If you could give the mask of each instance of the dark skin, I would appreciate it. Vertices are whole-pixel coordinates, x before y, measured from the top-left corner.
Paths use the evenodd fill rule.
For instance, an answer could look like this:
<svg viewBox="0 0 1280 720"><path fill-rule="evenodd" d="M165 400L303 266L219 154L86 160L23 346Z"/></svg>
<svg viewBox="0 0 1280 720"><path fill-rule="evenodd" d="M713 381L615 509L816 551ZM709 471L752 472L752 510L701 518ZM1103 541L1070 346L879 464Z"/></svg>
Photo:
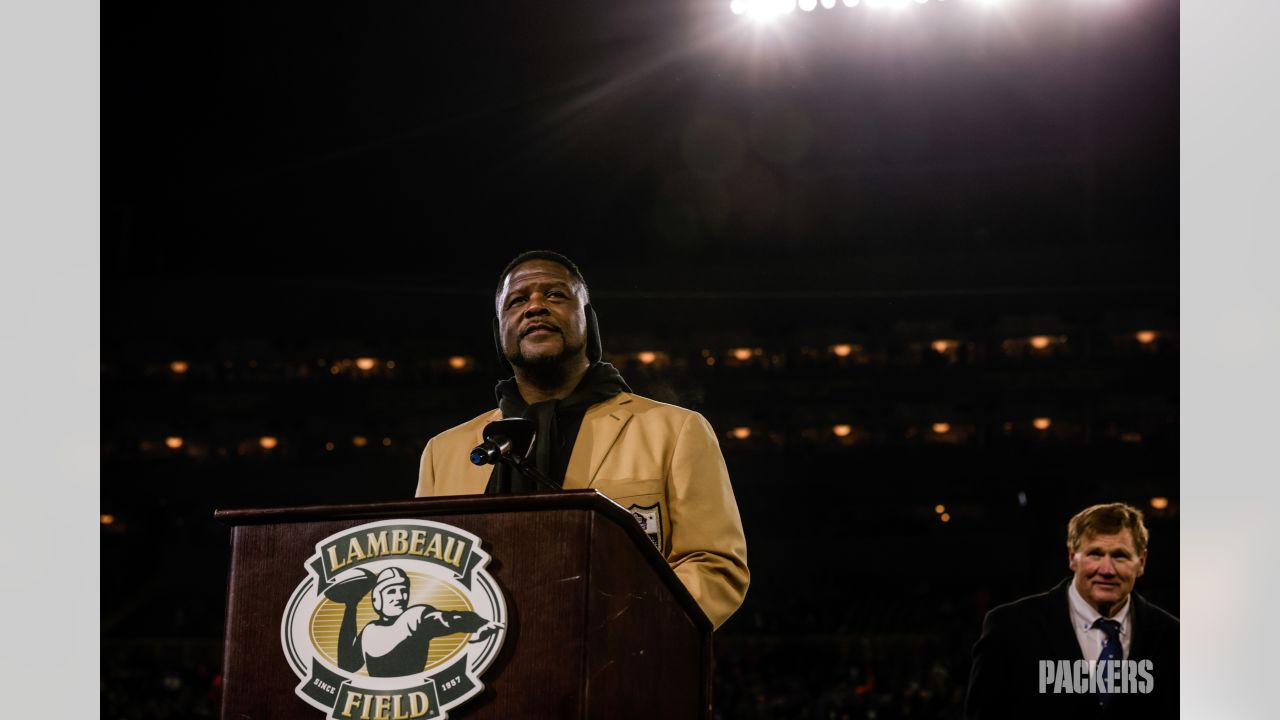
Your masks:
<svg viewBox="0 0 1280 720"><path fill-rule="evenodd" d="M546 260L530 260L514 267L504 280L496 300L499 325L499 334L504 354L513 366L518 390L528 404L567 397L576 387L589 367L586 352L586 324L584 308L587 302L586 291L567 269L555 262Z"/></svg>

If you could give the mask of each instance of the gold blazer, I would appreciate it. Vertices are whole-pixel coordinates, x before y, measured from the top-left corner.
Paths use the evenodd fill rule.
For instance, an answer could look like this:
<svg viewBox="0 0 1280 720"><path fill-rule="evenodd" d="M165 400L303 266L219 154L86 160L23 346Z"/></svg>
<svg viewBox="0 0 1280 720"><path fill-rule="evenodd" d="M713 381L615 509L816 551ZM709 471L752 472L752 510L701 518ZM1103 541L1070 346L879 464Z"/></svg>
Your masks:
<svg viewBox="0 0 1280 720"><path fill-rule="evenodd" d="M742 604L749 582L744 532L724 460L711 425L699 413L625 392L587 409L565 475L564 489L594 488L648 522L647 532L716 628ZM496 409L433 437L422 454L417 497L484 493L492 467L472 465L469 451L482 441L483 426L502 416Z"/></svg>

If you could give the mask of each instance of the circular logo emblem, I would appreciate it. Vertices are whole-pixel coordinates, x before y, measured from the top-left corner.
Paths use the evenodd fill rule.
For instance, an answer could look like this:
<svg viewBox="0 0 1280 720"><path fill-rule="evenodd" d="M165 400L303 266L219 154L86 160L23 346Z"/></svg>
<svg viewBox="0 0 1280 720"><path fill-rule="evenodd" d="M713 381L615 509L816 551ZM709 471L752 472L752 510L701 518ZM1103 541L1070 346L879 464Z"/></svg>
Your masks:
<svg viewBox="0 0 1280 720"><path fill-rule="evenodd" d="M284 611L280 635L286 659L301 681L296 690L299 697L336 720L382 717L412 719L447 718L447 712L483 690L479 677L498 655L506 632L507 614L503 594L485 568L490 558L481 548L481 539L459 528L425 520L376 521L324 538L306 563L307 577L297 586Z"/></svg>

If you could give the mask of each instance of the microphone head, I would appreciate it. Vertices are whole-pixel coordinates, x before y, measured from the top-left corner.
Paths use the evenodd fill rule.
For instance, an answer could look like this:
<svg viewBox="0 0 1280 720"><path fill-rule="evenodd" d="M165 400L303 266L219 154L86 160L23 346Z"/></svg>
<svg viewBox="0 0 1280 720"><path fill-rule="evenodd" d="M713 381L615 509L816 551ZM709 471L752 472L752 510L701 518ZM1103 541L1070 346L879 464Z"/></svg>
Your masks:
<svg viewBox="0 0 1280 720"><path fill-rule="evenodd" d="M500 446L501 454L518 454L522 457L527 457L533 445L536 434L536 423L532 420L519 417L511 417L491 422L485 426L482 432L483 438L487 441L491 441Z"/></svg>
<svg viewBox="0 0 1280 720"><path fill-rule="evenodd" d="M496 460L495 449L490 442L485 442L473 449L470 454L470 461L475 465L480 466L490 464Z"/></svg>

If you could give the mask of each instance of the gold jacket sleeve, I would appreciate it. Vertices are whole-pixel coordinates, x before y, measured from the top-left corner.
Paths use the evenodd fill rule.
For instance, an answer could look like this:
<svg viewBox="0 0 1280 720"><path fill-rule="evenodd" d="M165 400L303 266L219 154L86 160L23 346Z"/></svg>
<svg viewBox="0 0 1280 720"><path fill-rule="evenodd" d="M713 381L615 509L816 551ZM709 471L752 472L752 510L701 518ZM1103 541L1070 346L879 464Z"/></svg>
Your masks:
<svg viewBox="0 0 1280 720"><path fill-rule="evenodd" d="M667 488L672 530L668 562L711 621L717 628L735 612L745 597L750 577L747 564L745 536L725 463L716 438L709 424L701 414L690 412L677 436Z"/></svg>

